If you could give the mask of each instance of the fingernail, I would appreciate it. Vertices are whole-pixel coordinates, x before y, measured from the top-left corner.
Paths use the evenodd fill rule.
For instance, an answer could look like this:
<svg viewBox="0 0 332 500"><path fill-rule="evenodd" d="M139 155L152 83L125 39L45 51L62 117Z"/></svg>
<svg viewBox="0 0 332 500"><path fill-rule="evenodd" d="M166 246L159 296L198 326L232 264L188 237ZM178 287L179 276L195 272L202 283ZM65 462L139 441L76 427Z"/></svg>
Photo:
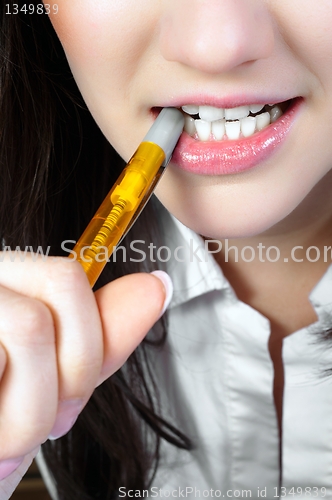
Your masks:
<svg viewBox="0 0 332 500"><path fill-rule="evenodd" d="M47 439L53 440L57 439L61 437L67 433L72 428L75 423L77 419L79 414L83 407L83 400L78 399L74 400L59 401L58 411L55 423Z"/></svg>
<svg viewBox="0 0 332 500"><path fill-rule="evenodd" d="M165 299L162 310L158 319L162 316L169 305L173 295L173 284L171 279L169 275L165 272L160 270L157 270L150 273L152 274L162 281L163 284L165 289Z"/></svg>
<svg viewBox="0 0 332 500"><path fill-rule="evenodd" d="M24 457L18 457L20 458L11 459L0 461L0 481L1 481L7 477L12 473L20 466L24 459Z"/></svg>

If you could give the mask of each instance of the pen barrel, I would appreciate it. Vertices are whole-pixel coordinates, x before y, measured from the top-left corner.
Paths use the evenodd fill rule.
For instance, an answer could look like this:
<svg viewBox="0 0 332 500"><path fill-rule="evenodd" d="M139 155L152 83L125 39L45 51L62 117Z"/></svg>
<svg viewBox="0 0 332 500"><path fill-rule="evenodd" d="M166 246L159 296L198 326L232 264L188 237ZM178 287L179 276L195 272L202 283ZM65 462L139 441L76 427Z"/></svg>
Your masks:
<svg viewBox="0 0 332 500"><path fill-rule="evenodd" d="M88 277L91 287L94 285L120 240L125 233L151 186L154 182L160 168L165 158L165 154L162 148L153 142L143 142L139 146L108 194L71 252L70 258L74 259L79 261Z"/></svg>

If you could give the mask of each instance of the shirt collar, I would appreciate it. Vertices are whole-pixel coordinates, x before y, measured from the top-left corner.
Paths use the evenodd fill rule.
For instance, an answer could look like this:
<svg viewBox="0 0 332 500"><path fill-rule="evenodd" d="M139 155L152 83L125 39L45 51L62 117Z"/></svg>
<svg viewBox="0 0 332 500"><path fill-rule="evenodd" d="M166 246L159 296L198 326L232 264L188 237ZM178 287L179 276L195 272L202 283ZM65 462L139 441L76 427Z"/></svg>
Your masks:
<svg viewBox="0 0 332 500"><path fill-rule="evenodd" d="M203 238L189 228L184 225L162 207L161 220L170 258L167 263L167 271L172 279L174 287L173 297L169 307L170 308L180 305L199 296L215 290L232 289L212 255L205 246Z"/></svg>
<svg viewBox="0 0 332 500"><path fill-rule="evenodd" d="M330 265L327 270L323 276L315 286L309 295L309 299L315 309L316 308L327 306L332 306L332 265Z"/></svg>
<svg viewBox="0 0 332 500"><path fill-rule="evenodd" d="M318 322L311 326L314 327L320 331L326 331L331 329L332 321L332 265L330 265L325 273L312 290L309 295L309 299L316 313L318 318Z"/></svg>
<svg viewBox="0 0 332 500"><path fill-rule="evenodd" d="M231 295L236 295L213 256L206 247L203 238L189 228L184 225L165 209L161 206L162 213L160 214L165 236L165 240L170 251L169 255L171 256L167 263L167 271L170 275L172 279L174 287L174 293L169 308L175 307L203 294L216 290L228 290ZM319 318L329 312L332 314L332 265L330 265L325 273L309 294L309 299Z"/></svg>

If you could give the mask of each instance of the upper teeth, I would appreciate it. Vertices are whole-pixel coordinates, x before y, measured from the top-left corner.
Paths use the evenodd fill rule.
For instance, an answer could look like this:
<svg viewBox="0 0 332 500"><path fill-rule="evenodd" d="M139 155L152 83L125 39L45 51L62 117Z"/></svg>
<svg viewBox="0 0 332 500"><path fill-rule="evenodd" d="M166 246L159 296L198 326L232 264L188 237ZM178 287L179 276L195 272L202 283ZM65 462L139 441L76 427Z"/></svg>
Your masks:
<svg viewBox="0 0 332 500"><path fill-rule="evenodd" d="M256 130L261 130L278 119L283 114L280 106L275 106L269 111L264 112L265 104L253 104L226 109L205 105L198 106L196 105L188 105L182 106L182 110L189 115L197 115L200 117L195 119L191 116L186 116L185 125L185 129L187 133L193 136L197 133L197 138L205 142L210 139L219 140L226 138L234 140L240 138L241 132L243 137L248 137L254 134ZM251 114L257 116L248 116Z"/></svg>
<svg viewBox="0 0 332 500"><path fill-rule="evenodd" d="M199 111L198 109L199 116L201 119L209 121L215 121L221 119L225 117L225 110L223 109L210 106L199 106Z"/></svg>

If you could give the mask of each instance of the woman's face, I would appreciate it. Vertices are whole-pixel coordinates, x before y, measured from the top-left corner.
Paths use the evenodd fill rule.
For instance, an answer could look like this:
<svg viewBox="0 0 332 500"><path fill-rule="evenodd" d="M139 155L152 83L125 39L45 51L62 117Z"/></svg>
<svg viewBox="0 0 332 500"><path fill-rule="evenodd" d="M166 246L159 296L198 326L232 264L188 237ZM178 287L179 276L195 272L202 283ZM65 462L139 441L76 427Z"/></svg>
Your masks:
<svg viewBox="0 0 332 500"><path fill-rule="evenodd" d="M204 236L216 238L249 236L265 232L281 221L302 220L331 206L332 124L332 4L330 0L143 0L55 0L59 11L50 18L64 48L75 79L92 114L106 137L125 160L129 159L153 122L158 108L166 106L203 105L226 109L256 105L256 114L258 106L280 103L284 113L271 125L251 135L253 123L260 127L264 125L270 107L263 109L264 117L247 119L242 124L243 130L250 137L238 137L238 125L230 120L237 116L226 110L226 122L211 126L213 115L202 115L205 120L192 125L208 129L205 141L184 134L156 193L164 205L182 222ZM219 130L223 137L220 141L209 133L210 127L214 135Z"/></svg>

